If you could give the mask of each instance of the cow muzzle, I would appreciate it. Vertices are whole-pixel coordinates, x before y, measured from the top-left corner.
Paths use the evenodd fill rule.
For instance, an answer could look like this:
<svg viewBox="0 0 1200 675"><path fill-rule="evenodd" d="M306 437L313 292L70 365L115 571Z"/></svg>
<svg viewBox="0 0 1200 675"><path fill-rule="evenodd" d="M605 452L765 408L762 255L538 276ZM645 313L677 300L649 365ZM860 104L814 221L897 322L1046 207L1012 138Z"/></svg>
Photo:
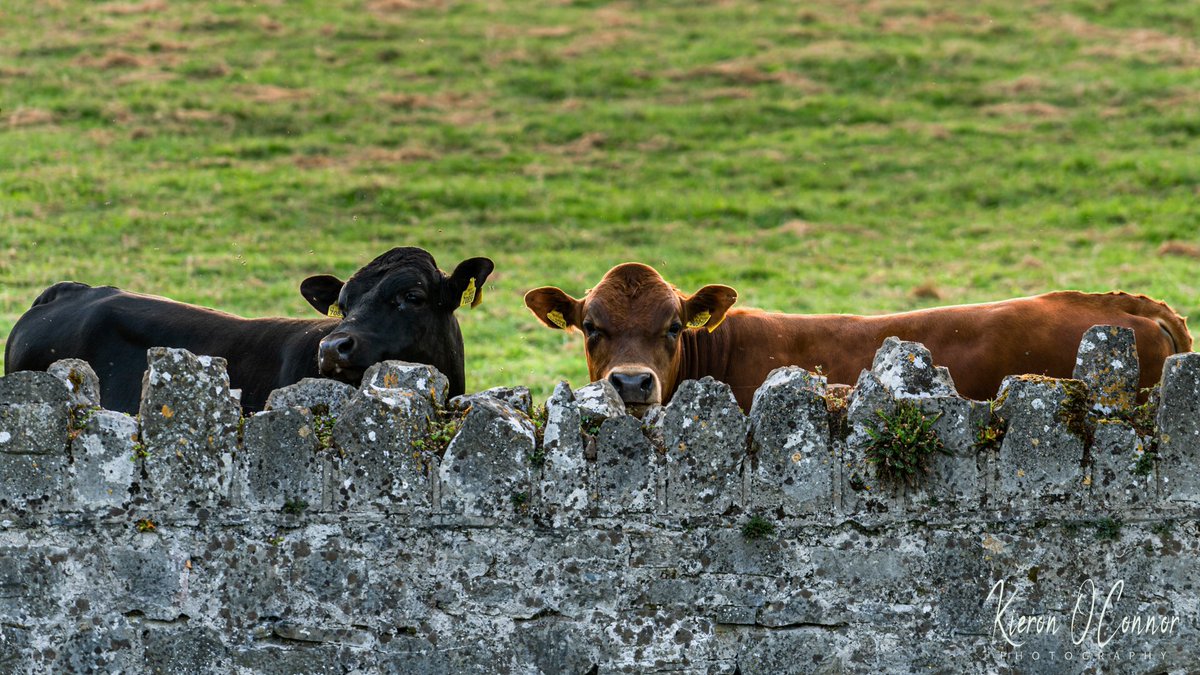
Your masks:
<svg viewBox="0 0 1200 675"><path fill-rule="evenodd" d="M318 351L318 363L320 372L323 376L355 384L361 380L363 369L353 365L353 359L357 345L354 337L347 334L332 334L321 341Z"/></svg>
<svg viewBox="0 0 1200 675"><path fill-rule="evenodd" d="M639 368L625 368L612 370L606 379L610 382L628 408L636 414L645 410L648 406L661 403L661 389L658 378L652 370Z"/></svg>

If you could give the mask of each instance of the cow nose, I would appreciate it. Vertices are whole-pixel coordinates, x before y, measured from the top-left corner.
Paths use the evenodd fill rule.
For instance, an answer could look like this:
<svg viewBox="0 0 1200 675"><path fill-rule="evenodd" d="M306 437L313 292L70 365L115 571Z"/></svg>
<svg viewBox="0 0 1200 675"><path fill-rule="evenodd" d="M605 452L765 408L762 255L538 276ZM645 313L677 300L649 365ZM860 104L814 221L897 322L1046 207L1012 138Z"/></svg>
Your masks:
<svg viewBox="0 0 1200 675"><path fill-rule="evenodd" d="M608 379L625 403L648 403L654 383L654 375L648 372L634 373L627 373L615 372L610 374Z"/></svg>
<svg viewBox="0 0 1200 675"><path fill-rule="evenodd" d="M320 348L320 355L323 362L339 365L343 365L347 364L355 346L354 338L350 336L337 336L328 338L321 343Z"/></svg>

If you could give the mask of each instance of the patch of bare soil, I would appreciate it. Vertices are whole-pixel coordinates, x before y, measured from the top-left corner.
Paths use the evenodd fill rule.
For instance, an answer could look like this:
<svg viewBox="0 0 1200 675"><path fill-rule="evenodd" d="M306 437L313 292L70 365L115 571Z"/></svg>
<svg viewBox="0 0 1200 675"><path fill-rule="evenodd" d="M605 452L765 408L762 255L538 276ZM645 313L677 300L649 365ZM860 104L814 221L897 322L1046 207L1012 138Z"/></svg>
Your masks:
<svg viewBox="0 0 1200 675"><path fill-rule="evenodd" d="M418 146L411 146L400 148L371 147L358 149L345 154L331 155L307 155L293 156L290 161L296 166L303 169L346 168L353 168L364 165L397 164L434 160L442 157L439 153L431 149Z"/></svg>
<svg viewBox="0 0 1200 675"><path fill-rule="evenodd" d="M1096 43L1081 50L1084 55L1162 65L1191 66L1200 65L1200 46L1191 38L1143 28L1129 29L1117 29L1096 25L1074 15L1064 14L1053 17L1049 17L1041 22L1043 27L1052 30L1065 32L1072 36Z"/></svg>
<svg viewBox="0 0 1200 675"><path fill-rule="evenodd" d="M530 28L524 32L527 36L537 38L554 38L565 37L572 34L575 30L572 26L560 25L558 26L546 26Z"/></svg>
<svg viewBox="0 0 1200 675"><path fill-rule="evenodd" d="M97 8L102 13L112 15L123 16L159 12L167 9L167 3L163 0L148 0L138 3L125 3L121 2L104 4Z"/></svg>
<svg viewBox="0 0 1200 675"><path fill-rule="evenodd" d="M240 92L243 98L258 103L270 103L305 100L311 97L311 92L305 89L290 88L271 85L254 85L240 88Z"/></svg>
<svg viewBox="0 0 1200 675"><path fill-rule="evenodd" d="M228 115L209 110L199 109L179 109L171 112L171 118L175 121L185 123L197 123L220 122L232 124L234 119Z"/></svg>
<svg viewBox="0 0 1200 675"><path fill-rule="evenodd" d="M1200 245L1178 241L1167 241L1160 246L1157 252L1159 256L1176 256L1200 259Z"/></svg>
<svg viewBox="0 0 1200 675"><path fill-rule="evenodd" d="M149 57L118 50L114 50L98 56L82 56L74 60L76 64L86 67L104 70L123 68L138 68L151 66L155 62Z"/></svg>
<svg viewBox="0 0 1200 675"><path fill-rule="evenodd" d="M824 86L808 78L789 71L773 71L766 70L756 63L748 60L732 60L699 67L683 72L675 72L670 75L672 79L685 80L704 78L715 78L720 79L731 85L750 86L768 83L778 83L808 93L818 93L825 90Z"/></svg>
<svg viewBox="0 0 1200 675"><path fill-rule="evenodd" d="M620 29L613 30L603 30L579 36L563 47L560 53L565 57L576 57L607 49L632 39L635 35L631 31Z"/></svg>
<svg viewBox="0 0 1200 675"><path fill-rule="evenodd" d="M163 82L178 79L176 74L169 72L153 70L138 70L123 75L115 79L114 83L118 85L122 85L134 83L157 82Z"/></svg>
<svg viewBox="0 0 1200 675"><path fill-rule="evenodd" d="M1067 113L1063 108L1049 103L1048 102L1008 102L984 106L979 110L986 115L1000 117L1035 117L1045 119L1057 119L1062 117Z"/></svg>
<svg viewBox="0 0 1200 675"><path fill-rule="evenodd" d="M371 0L366 6L367 11L377 14L392 14L415 10L432 9L441 9L446 7L448 0Z"/></svg>
<svg viewBox="0 0 1200 675"><path fill-rule="evenodd" d="M53 114L49 111L35 108L18 108L7 115L6 122L11 127L22 127L43 125L52 123L55 119Z"/></svg>
<svg viewBox="0 0 1200 675"><path fill-rule="evenodd" d="M421 93L385 93L378 96L379 101L391 107L404 110L426 109L441 110L461 109L465 107L477 107L483 104L484 100L482 96L450 91L444 91L429 94Z"/></svg>
<svg viewBox="0 0 1200 675"><path fill-rule="evenodd" d="M1025 74L1015 79L1004 82L996 82L985 86L985 92L995 95L1010 97L1042 92L1050 89L1051 85L1045 78L1032 74Z"/></svg>
<svg viewBox="0 0 1200 675"><path fill-rule="evenodd" d="M910 296L915 299L923 299L940 300L944 298L943 292L932 282L925 282L915 287L910 290Z"/></svg>

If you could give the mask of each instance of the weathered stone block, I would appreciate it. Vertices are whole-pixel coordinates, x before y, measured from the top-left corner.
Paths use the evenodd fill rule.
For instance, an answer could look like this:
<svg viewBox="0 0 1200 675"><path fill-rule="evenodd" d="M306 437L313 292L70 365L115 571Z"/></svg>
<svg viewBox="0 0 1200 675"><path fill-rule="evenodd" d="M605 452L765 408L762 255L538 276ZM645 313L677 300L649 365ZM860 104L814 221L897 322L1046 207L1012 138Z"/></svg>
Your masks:
<svg viewBox="0 0 1200 675"><path fill-rule="evenodd" d="M677 389L666 411L662 425L663 437L667 452L667 511L677 516L719 515L741 502L741 461L745 454L749 423L737 404L729 385L709 377L683 382Z"/></svg>
<svg viewBox="0 0 1200 675"><path fill-rule="evenodd" d="M904 398L930 396L956 396L957 392L948 371L944 368L935 366L929 351L920 343L900 340L896 337L888 337L877 351L872 364L871 370L878 378L881 384L896 398Z"/></svg>
<svg viewBox="0 0 1200 675"><path fill-rule="evenodd" d="M342 409L342 414L333 427L334 443L338 451L334 505L351 510L381 510L393 512L427 512L433 505L431 477L437 466L438 457L426 449L417 447L417 441L423 441L436 414L432 403L426 395L410 389L384 389L364 386ZM432 392L432 385L423 391Z"/></svg>
<svg viewBox="0 0 1200 675"><path fill-rule="evenodd" d="M1153 506L1157 498L1156 468L1153 455L1149 454L1144 441L1132 426L1124 422L1112 420L1099 420L1096 426L1093 444L1090 453L1092 460L1092 483L1091 488L1092 502L1104 509L1143 508Z"/></svg>
<svg viewBox="0 0 1200 675"><path fill-rule="evenodd" d="M139 477L138 434L138 422L128 414L100 409L83 416L77 414L77 422L84 420L78 434L71 442L72 462L70 468L71 493L76 507L84 509L99 509L118 506L130 500L130 488Z"/></svg>
<svg viewBox="0 0 1200 675"><path fill-rule="evenodd" d="M180 627L157 627L144 630L143 637L145 648L142 668L151 673L194 673L198 675L215 675L232 672L232 662L229 648L216 630L203 626L186 626Z"/></svg>
<svg viewBox="0 0 1200 675"><path fill-rule="evenodd" d="M539 488L542 510L552 516L556 523L579 518L586 512L588 505L588 483L589 465L584 456L584 447L580 431L581 418L578 404L568 383L560 382L546 403L546 421L544 429L542 450L543 460Z"/></svg>
<svg viewBox="0 0 1200 675"><path fill-rule="evenodd" d="M64 405L36 401L35 403L0 405L0 503L6 503L11 508L25 509L38 504L48 506L48 502L58 497L64 480L67 461L67 433L68 415Z"/></svg>
<svg viewBox="0 0 1200 675"><path fill-rule="evenodd" d="M516 628L519 647L518 662L530 665L532 672L547 673L587 673L599 660L599 646L587 627L574 622L550 619L518 623Z"/></svg>
<svg viewBox="0 0 1200 675"><path fill-rule="evenodd" d="M412 390L425 396L435 405L440 407L445 405L449 389L449 380L434 367L430 365L391 360L381 362L370 367L364 374L359 391L376 390Z"/></svg>
<svg viewBox="0 0 1200 675"><path fill-rule="evenodd" d="M8 625L33 625L40 619L49 618L55 614L62 599L59 592L64 582L65 575L61 560L65 559L65 551L60 548L20 545L0 545L0 614Z"/></svg>
<svg viewBox="0 0 1200 675"><path fill-rule="evenodd" d="M229 469L236 446L240 407L230 394L226 362L221 358L195 355L184 349L155 347L147 351L148 368L143 379L143 391L140 408L141 436L146 456L143 461L146 478L145 484L158 502L171 505L196 504L211 505L228 497Z"/></svg>
<svg viewBox="0 0 1200 675"><path fill-rule="evenodd" d="M602 516L651 513L658 510L657 480L661 465L661 457L643 433L641 421L631 416L607 419L600 428L597 440L594 490L595 514Z"/></svg>
<svg viewBox="0 0 1200 675"><path fill-rule="evenodd" d="M69 673L96 673L137 672L142 666L142 655L135 632L124 616L111 617L92 617L90 628L66 637L56 642L56 657L50 672Z"/></svg>
<svg viewBox="0 0 1200 675"><path fill-rule="evenodd" d="M867 449L871 441L868 429L878 429L883 422L883 415L892 416L896 411L896 401L875 373L863 370L849 399L846 422L850 430L841 460L838 500L843 513L885 512L892 508L893 500L892 491L878 481L875 468L867 459Z"/></svg>
<svg viewBox="0 0 1200 675"><path fill-rule="evenodd" d="M905 489L905 498L910 509L920 511L935 509L950 511L974 510L980 507L983 494L984 476L980 475L977 441L980 428L988 423L989 404L957 397L937 396L918 399L913 402L927 418L935 420L931 429L943 443L946 453L934 453L928 457L928 472L914 486Z"/></svg>
<svg viewBox="0 0 1200 675"><path fill-rule="evenodd" d="M1127 328L1097 324L1084 333L1079 346L1073 376L1087 385L1091 411L1102 416L1131 410L1136 403L1140 373L1140 368L1137 356L1134 330Z"/></svg>
<svg viewBox="0 0 1200 675"><path fill-rule="evenodd" d="M71 402L71 393L60 379L46 372L34 371L17 371L0 377L0 405L39 402L69 406Z"/></svg>
<svg viewBox="0 0 1200 675"><path fill-rule="evenodd" d="M1165 499L1175 502L1200 503L1200 471L1195 470L1200 464L1200 352L1172 355L1164 363L1161 387L1161 397L1157 418L1159 441L1159 465Z"/></svg>
<svg viewBox="0 0 1200 675"><path fill-rule="evenodd" d="M749 417L754 455L750 481L749 505L752 510L770 512L780 509L787 515L830 512L833 508L834 478L837 474L837 454L831 443L829 416L825 395L826 379L794 366L773 370L754 395Z"/></svg>
<svg viewBox="0 0 1200 675"><path fill-rule="evenodd" d="M464 421L460 432L449 445L439 471L441 491L441 512L459 514L472 518L500 518L528 513L531 492L531 469L530 458L535 448L535 434L532 424L526 416L500 401L483 399L473 406Z"/></svg>
<svg viewBox="0 0 1200 675"><path fill-rule="evenodd" d="M69 392L71 406L96 407L101 407L99 379L89 363L79 359L63 359L53 363L48 367L47 372L56 377L66 386Z"/></svg>
<svg viewBox="0 0 1200 675"><path fill-rule="evenodd" d="M531 414L532 408L532 400L530 390L524 386L515 387L496 387L476 393L457 396L450 400L449 405L452 409L466 411L480 397L488 397L502 401L527 415Z"/></svg>
<svg viewBox="0 0 1200 675"><path fill-rule="evenodd" d="M1046 378L1041 376L1023 375L1004 379L997 401L996 414L1008 424L997 458L1001 500L1014 508L1027 509L1056 504L1079 505L1087 493L1090 478L1083 467L1085 440L1088 433L1086 418L1088 403L1086 386L1078 380Z"/></svg>
<svg viewBox="0 0 1200 675"><path fill-rule="evenodd" d="M356 390L352 385L328 378L304 378L300 382L271 391L264 408L268 411L289 408L301 408L306 409L317 415L326 414L336 417L341 414L341 410L354 394Z"/></svg>
<svg viewBox="0 0 1200 675"><path fill-rule="evenodd" d="M53 508L62 499L68 459L67 447L70 416L70 392L59 379L45 372L19 371L0 378L0 511Z"/></svg>
<svg viewBox="0 0 1200 675"><path fill-rule="evenodd" d="M794 630L757 632L748 637L738 658L739 671L744 675L781 675L806 673L825 674L847 672L855 670L843 654L849 648L850 638L823 627L804 627Z"/></svg>
<svg viewBox="0 0 1200 675"><path fill-rule="evenodd" d="M244 420L243 449L238 455L235 466L240 504L255 510L286 511L295 515L309 508L316 510L322 508L323 488L328 457L322 454L322 440L313 415L301 409L288 407L259 413Z"/></svg>
<svg viewBox="0 0 1200 675"><path fill-rule="evenodd" d="M112 572L121 591L115 599L119 611L126 614L136 612L150 619L165 621L174 620L183 610L184 597L181 592L188 574L188 560L171 551L164 541L151 540L145 548L115 550L109 554ZM157 535L145 535L149 538Z"/></svg>
<svg viewBox="0 0 1200 675"><path fill-rule="evenodd" d="M594 433L607 418L626 416L626 409L623 401L611 383L606 380L601 380L582 387L574 391L574 397L579 407L581 418L581 423L584 429Z"/></svg>

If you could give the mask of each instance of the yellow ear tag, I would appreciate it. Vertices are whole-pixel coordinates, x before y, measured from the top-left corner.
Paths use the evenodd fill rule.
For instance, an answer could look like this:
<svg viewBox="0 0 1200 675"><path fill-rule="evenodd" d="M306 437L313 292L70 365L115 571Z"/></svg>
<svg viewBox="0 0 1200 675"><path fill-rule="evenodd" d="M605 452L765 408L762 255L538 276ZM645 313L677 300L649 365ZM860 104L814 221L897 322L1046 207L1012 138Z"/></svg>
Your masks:
<svg viewBox="0 0 1200 675"><path fill-rule="evenodd" d="M703 326L708 322L711 317L710 311L703 311L693 316L686 325L690 328L698 328Z"/></svg>
<svg viewBox="0 0 1200 675"><path fill-rule="evenodd" d="M717 329L726 318L727 314L722 315L721 319L711 325L707 326L707 330L711 333Z"/></svg>
<svg viewBox="0 0 1200 675"><path fill-rule="evenodd" d="M562 313L556 310L547 313L546 318L561 329L567 329L567 323Z"/></svg>
<svg viewBox="0 0 1200 675"><path fill-rule="evenodd" d="M327 315L332 318L344 318L343 314L336 303L330 305L327 311Z"/></svg>
<svg viewBox="0 0 1200 675"><path fill-rule="evenodd" d="M474 301L476 294L475 278L471 278L466 289L464 291L461 297L460 308L471 305Z"/></svg>

